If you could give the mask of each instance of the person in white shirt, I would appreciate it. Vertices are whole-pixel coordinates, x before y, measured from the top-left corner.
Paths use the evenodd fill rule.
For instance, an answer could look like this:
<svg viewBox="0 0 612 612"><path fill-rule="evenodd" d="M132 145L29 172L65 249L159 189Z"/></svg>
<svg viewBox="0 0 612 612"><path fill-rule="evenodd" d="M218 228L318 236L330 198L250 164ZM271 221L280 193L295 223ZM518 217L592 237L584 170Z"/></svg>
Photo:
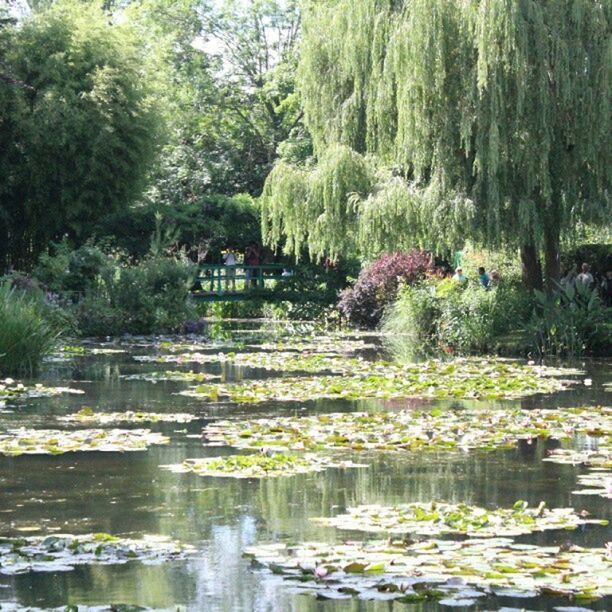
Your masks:
<svg viewBox="0 0 612 612"><path fill-rule="evenodd" d="M586 288L586 287L590 287L593 285L594 281L592 274L590 272L590 268L587 263L583 263L581 267L581 272L576 278L576 283L581 285Z"/></svg>
<svg viewBox="0 0 612 612"><path fill-rule="evenodd" d="M235 283L235 267L237 262L235 254L232 249L228 249L223 255L223 263L227 268L226 275L225 287L227 291L231 282L233 292L236 288Z"/></svg>
<svg viewBox="0 0 612 612"><path fill-rule="evenodd" d="M455 271L455 273L452 278L455 282L463 283L467 282L467 278L463 273L463 271L461 267L457 267Z"/></svg>

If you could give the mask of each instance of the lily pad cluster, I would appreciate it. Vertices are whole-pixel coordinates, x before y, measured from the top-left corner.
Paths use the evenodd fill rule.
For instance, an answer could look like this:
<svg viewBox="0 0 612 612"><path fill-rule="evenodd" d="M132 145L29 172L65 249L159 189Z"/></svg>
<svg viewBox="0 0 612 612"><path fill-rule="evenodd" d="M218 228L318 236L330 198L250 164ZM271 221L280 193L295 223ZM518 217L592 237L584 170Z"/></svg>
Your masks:
<svg viewBox="0 0 612 612"><path fill-rule="evenodd" d="M248 548L245 553L260 567L266 568L302 589L332 598L357 596L368 598L373 594L386 594L388 598L408 602L447 597L454 592L466 600L465 605L474 604L473 599L487 592L502 592L507 589L529 596L548 594L570 597L575 600L593 600L612 594L612 559L604 548L586 549L578 547L542 547L516 543L506 538L480 539L457 541L432 539L419 542L378 541L369 543L349 542L341 544L307 543L297 545L273 544ZM483 591L465 594L466 585Z"/></svg>
<svg viewBox="0 0 612 612"><path fill-rule="evenodd" d="M331 517L311 519L316 522L343 530L425 535L462 534L474 537L493 537L498 536L511 537L539 531L559 529L575 529L579 526L589 524L607 525L608 521L583 518L571 508L548 509L543 501L537 508L529 508L527 502L520 500L511 508L501 508L493 510L462 504L439 503L435 502L402 504L390 507L375 505L364 505L348 509L347 513Z"/></svg>
<svg viewBox="0 0 612 612"><path fill-rule="evenodd" d="M15 398L26 398L49 397L64 394L84 394L83 390L66 387L49 387L39 383L32 385L26 385L11 378L0 379L0 400Z"/></svg>
<svg viewBox="0 0 612 612"><path fill-rule="evenodd" d="M178 370L165 370L167 371L155 372L150 372L127 375L122 375L121 377L126 380L142 380L154 383L164 381L193 382L202 382L221 378L217 375L215 375L204 372L197 372L191 371L185 372Z"/></svg>
<svg viewBox="0 0 612 612"><path fill-rule="evenodd" d="M277 352L262 352L240 353L231 352L209 353L186 353L174 355L170 355L135 357L142 361L160 361L164 363L196 363L200 364L221 363L229 363L239 366L278 371L293 372L307 372L312 373L330 371L339 373L365 371L369 370L369 362L358 358L351 358L328 355L324 353L301 353L281 351Z"/></svg>
<svg viewBox="0 0 612 612"><path fill-rule="evenodd" d="M75 414L58 417L59 421L67 423L90 424L94 423L104 425L120 422L138 423L149 422L153 423L160 422L188 423L199 419L197 415L186 413L157 413L134 411L129 410L124 412L95 412L91 408L85 407Z"/></svg>
<svg viewBox="0 0 612 612"><path fill-rule="evenodd" d="M274 400L281 401L302 401L319 398L339 399L351 399L367 398L396 399L415 397L488 399L513 398L539 393L548 393L558 391L566 387L567 383L547 373L546 369L535 366L496 361L470 360L458 360L451 363L435 360L420 364L402 365L383 362L369 362L355 358L338 365L338 370L345 372L345 376L327 376L292 378L210 385L201 385L182 392L186 395L203 399L216 401L223 398L237 403L254 403Z"/></svg>
<svg viewBox="0 0 612 612"><path fill-rule="evenodd" d="M184 558L194 549L165 537L148 535L138 539L121 538L102 533L97 534L79 535L60 534L44 537L16 538L0 538L0 574L11 575L37 571L72 571L76 565L91 564L113 565L136 561L148 564L155 564Z"/></svg>
<svg viewBox="0 0 612 612"><path fill-rule="evenodd" d="M522 439L542 438L570 439L577 433L583 433L609 436L612 431L612 411L609 407L546 410L531 410L511 409L505 410L469 409L433 409L428 411L408 410L394 412L366 413L360 412L234 421L217 421L206 426L203 433L208 443L221 443L240 448L259 448L266 447L295 450L334 450L338 449L399 451L450 450L489 450L514 447Z"/></svg>
<svg viewBox="0 0 612 612"><path fill-rule="evenodd" d="M265 454L245 455L237 455L219 458L188 459L177 465L168 465L163 467L177 473L195 473L202 476L244 478L257 478L286 477L305 473L322 471L329 468L367 467L347 461L338 461L315 454L305 454L300 456L277 453L269 456Z"/></svg>
<svg viewBox="0 0 612 612"><path fill-rule="evenodd" d="M543 461L574 465L582 465L589 468L589 473L578 475L578 481L584 488L572 492L577 495L596 495L612 499L612 439L609 434L602 440L599 449L576 450L572 449L556 449L550 452L548 457Z"/></svg>
<svg viewBox="0 0 612 612"><path fill-rule="evenodd" d="M159 433L153 432L148 429L133 429L129 430L115 429L83 429L71 431L20 428L0 433L0 454L11 456L17 456L27 454L46 454L57 455L69 452L88 451L121 452L145 450L151 445L169 444L169 438Z"/></svg>
<svg viewBox="0 0 612 612"><path fill-rule="evenodd" d="M63 354L79 356L80 355L102 355L121 354L126 352L125 349L105 347L92 347L81 344L79 345L65 345L59 349L59 353Z"/></svg>

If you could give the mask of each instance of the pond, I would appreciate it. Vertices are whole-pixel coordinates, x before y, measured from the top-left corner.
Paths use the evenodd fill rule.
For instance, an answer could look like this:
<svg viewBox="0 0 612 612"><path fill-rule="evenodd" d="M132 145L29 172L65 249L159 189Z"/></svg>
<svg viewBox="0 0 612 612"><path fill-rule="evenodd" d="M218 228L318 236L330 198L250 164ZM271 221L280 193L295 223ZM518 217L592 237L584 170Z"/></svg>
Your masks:
<svg viewBox="0 0 612 612"><path fill-rule="evenodd" d="M163 466L185 466L184 461L246 453L202 433L229 419L237 431L247 422L262 427L274 419L345 413L394 414L433 410L440 423L449 415L485 407L503 411L609 405L612 362L586 362L565 377L575 383L568 389L511 399L399 398L283 397L244 403L230 401L232 396L214 397L180 393L198 386L264 380L334 375L313 365L309 372L283 371L274 354L300 350L311 355L324 351L328 358L377 358L381 339L375 336L338 337L318 336L308 328L252 323L229 323L210 329L216 339L132 338L101 343L85 342L67 348L48 361L34 383L83 391L46 397L12 396L0 403L0 432L25 428L19 448L35 448L31 430L150 429L156 436L148 448L134 452L113 452L114 438L106 440L110 452L62 452L55 432L40 443L54 454L0 455L0 609L52 609L77 604L80 610L121 604L161 610L278 611L314 612L461 609L612 609L611 596L590 601L514 589L467 588L417 602L401 601L391 589L377 589L381 576L354 577L355 593L362 592L356 581L369 582L361 598L338 583L312 588L313 580L296 580L273 564L257 563L242 553L268 544L367 542L389 538L389 534L337 529L330 521L312 519L337 517L360 505L392 506L417 503L465 504L489 509L512 508L519 499L536 509L543 500L548 508L575 508L591 518L610 520L612 512L606 494L576 495L578 476L589 473L585 466L544 460L561 442L529 435L488 452L471 447L382 450L349 446L335 449L335 461L314 471L305 470L288 477L260 478L214 477ZM98 551L68 565L43 554L27 570L12 572L2 557L2 538L30 538L67 534L82 535L99 533L137 541L144 536L164 536L192 547L179 552L133 553L107 559ZM588 523L573 529L553 529L514 536L515 543L545 546L601 548L612 538L608 525ZM157 414L154 422L116 422L87 421L93 414L127 412ZM154 360L158 357L194 353L211 356L220 352L264 355L245 359ZM87 430L72 449L98 438ZM599 439L582 436L582 447L596 447ZM166 371L202 373L198 376L162 375ZM77 413L85 417L75 423L60 418ZM443 540L468 537L445 532ZM194 415L167 421L162 415ZM612 581L607 563L607 593ZM168 443L155 443L165 436Z"/></svg>

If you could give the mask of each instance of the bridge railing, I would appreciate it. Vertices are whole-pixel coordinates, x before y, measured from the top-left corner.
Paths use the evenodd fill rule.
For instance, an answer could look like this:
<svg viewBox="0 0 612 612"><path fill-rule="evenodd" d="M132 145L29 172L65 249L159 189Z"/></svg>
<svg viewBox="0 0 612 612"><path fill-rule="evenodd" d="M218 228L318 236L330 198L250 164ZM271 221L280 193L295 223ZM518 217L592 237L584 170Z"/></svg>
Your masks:
<svg viewBox="0 0 612 612"><path fill-rule="evenodd" d="M207 264L199 267L198 275L195 280L194 295L204 297L221 296L229 294L242 293L272 288L287 277L293 275L293 270L282 264L265 264L254 266L239 264L232 266L221 264Z"/></svg>

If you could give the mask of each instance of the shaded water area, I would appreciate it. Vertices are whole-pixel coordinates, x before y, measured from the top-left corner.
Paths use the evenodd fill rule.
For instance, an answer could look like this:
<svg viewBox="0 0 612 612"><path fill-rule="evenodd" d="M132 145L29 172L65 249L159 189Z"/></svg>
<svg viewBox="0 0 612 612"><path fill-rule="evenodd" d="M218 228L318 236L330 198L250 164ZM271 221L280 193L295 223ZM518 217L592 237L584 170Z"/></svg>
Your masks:
<svg viewBox="0 0 612 612"><path fill-rule="evenodd" d="M0 537L63 533L80 534L102 532L128 537L159 533L193 545L197 551L186 559L150 566L133 561L120 565L82 565L69 572L36 572L0 577L0 609L54 608L71 604L94 606L118 602L159 609L322 612L445 609L434 602L410 605L390 601L362 600L321 601L302 593L282 578L254 568L241 554L246 546L277 541L340 541L348 535L308 520L313 517L337 515L350 506L438 500L493 508L510 506L520 498L535 506L544 499L548 507L576 507L603 519L612 519L609 500L598 496L572 496L581 467L542 462L547 449L559 444L553 441L522 442L517 448L486 453L402 453L368 452L346 457L369 465L368 469L335 469L283 478L244 480L172 473L159 467L192 458L235 454L232 448L203 446L201 428L214 420L366 410L371 411L434 406L445 408L462 403L432 400L271 402L253 405L208 402L176 394L194 383L125 379L126 375L170 369L196 369L222 375L226 381L284 375L259 369L215 364L181 366L138 362L132 358L159 350L145 340L132 339L124 342L85 345L125 349L117 354L84 354L46 363L36 382L80 388L85 394L9 401L0 414L0 429L15 427L58 428L57 416L73 413L86 406L104 412L131 410L198 414L202 419L190 423L116 424L116 428L147 427L170 436L171 444L133 453L75 452L57 456L42 455L0 456ZM611 396L602 386L611 379L611 362L580 363L593 384L546 396L496 403L501 406L544 407L605 405ZM575 531L553 531L518 537L520 542L601 547L612 537L608 526L588 525ZM257 350L250 346L268 337L266 332L251 334L246 323L229 324L215 331L220 341L201 340L199 351ZM559 606L579 605L554 597L491 597L480 598L472 609L497 610L504 607L546 610ZM612 601L608 598L583 605L590 609L612 609ZM355 534L355 538L368 539L368 534ZM283 325L272 334L283 334Z"/></svg>

